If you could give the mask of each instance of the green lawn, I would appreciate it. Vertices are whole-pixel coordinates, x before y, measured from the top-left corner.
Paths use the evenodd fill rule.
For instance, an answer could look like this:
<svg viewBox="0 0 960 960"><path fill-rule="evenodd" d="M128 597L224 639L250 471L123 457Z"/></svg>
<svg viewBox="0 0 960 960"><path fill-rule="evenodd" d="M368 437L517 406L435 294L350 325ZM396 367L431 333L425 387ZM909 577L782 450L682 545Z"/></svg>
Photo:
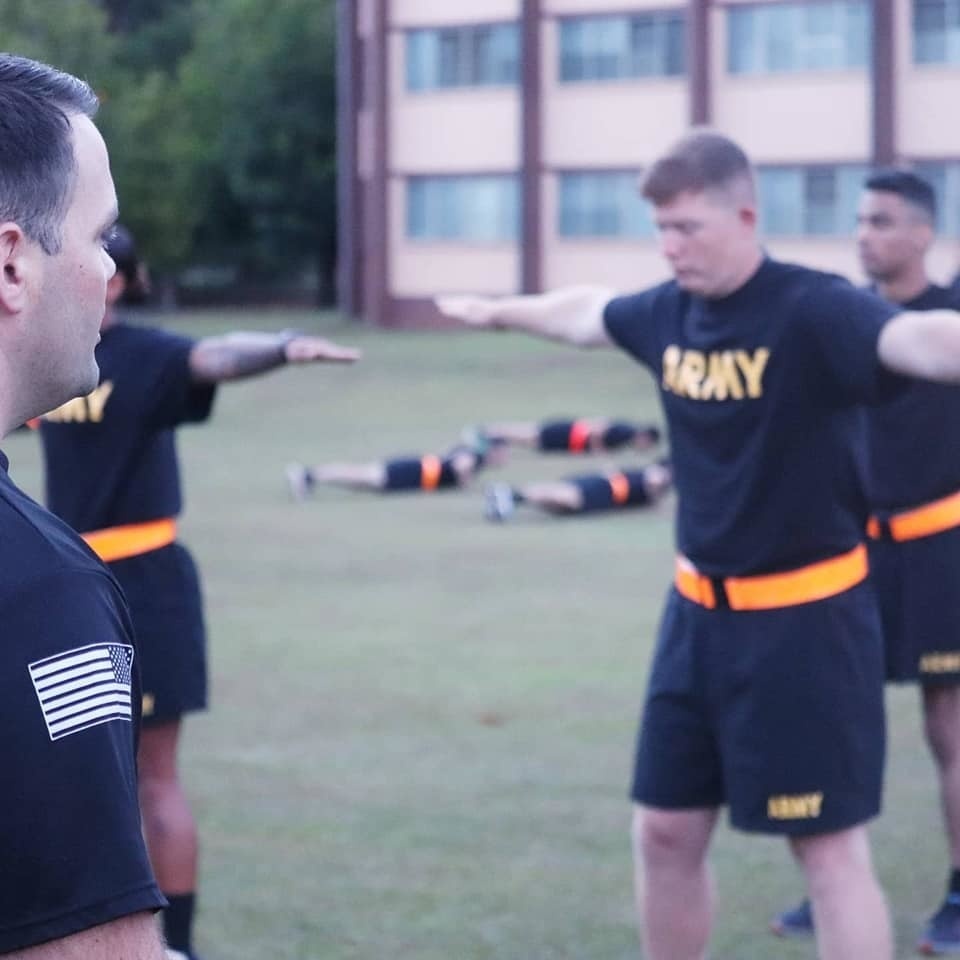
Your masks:
<svg viewBox="0 0 960 960"><path fill-rule="evenodd" d="M310 314L252 313L175 317L174 326L193 332L298 324L363 347L366 359L354 369L298 369L222 389L212 424L180 433L188 502L182 530L204 573L210 631L214 709L189 721L183 761L202 829L202 894L198 941L205 960L488 960L624 960L638 957L631 904L627 790L634 733L661 598L670 574L672 507L585 520L527 517L496 527L481 519L481 491L387 498L330 490L301 505L288 501L282 471L286 461L358 458L443 450L466 424L495 419L608 413L658 419L653 385L644 371L614 354L574 352L505 335L374 332ZM894 907L900 955L907 956L924 916L939 898L947 867L931 766L920 738L915 690L891 693L891 763L886 817L874 828L876 857ZM723 827L714 849L721 896L714 960L813 957L809 944L781 944L765 934L767 917L797 896L798 880L782 842L736 835ZM18 433L6 442L14 477L34 493L40 488L36 438ZM519 453L502 475L519 479L559 476L583 464Z"/></svg>

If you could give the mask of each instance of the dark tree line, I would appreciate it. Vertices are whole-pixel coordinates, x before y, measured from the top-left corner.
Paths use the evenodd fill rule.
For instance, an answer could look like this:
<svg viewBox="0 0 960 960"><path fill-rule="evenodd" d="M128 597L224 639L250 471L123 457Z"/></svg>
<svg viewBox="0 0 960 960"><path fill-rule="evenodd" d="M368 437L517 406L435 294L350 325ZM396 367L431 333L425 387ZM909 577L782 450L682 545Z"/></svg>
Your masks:
<svg viewBox="0 0 960 960"><path fill-rule="evenodd" d="M303 283L331 296L335 249L335 5L333 0L77 0L44 4L33 0L0 0L0 45L7 50L42 59L87 78L103 100L99 124L109 144L124 220L134 231L153 266L172 276L190 267L195 275L231 276L248 283Z"/></svg>

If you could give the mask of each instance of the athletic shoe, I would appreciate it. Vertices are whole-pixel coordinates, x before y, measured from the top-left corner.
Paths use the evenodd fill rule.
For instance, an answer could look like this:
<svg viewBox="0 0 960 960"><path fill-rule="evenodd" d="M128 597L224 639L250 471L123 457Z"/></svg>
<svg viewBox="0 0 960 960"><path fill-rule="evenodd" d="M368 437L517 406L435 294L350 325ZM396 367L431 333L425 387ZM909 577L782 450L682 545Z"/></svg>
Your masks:
<svg viewBox="0 0 960 960"><path fill-rule="evenodd" d="M933 916L929 919L917 945L918 952L925 955L960 955L960 895L951 892Z"/></svg>
<svg viewBox="0 0 960 960"><path fill-rule="evenodd" d="M166 960L200 960L197 954L193 953L192 951L188 952L179 951L168 947L165 951Z"/></svg>
<svg viewBox="0 0 960 960"><path fill-rule="evenodd" d="M772 919L770 923L770 929L775 935L786 938L801 938L812 937L814 933L814 924L811 906L809 899L804 899L800 904L790 909L785 910Z"/></svg>
<svg viewBox="0 0 960 960"><path fill-rule="evenodd" d="M287 465L285 472L288 487L291 497L296 501L302 501L311 493L314 487L314 482L310 469L300 463L293 462Z"/></svg>
<svg viewBox="0 0 960 960"><path fill-rule="evenodd" d="M486 519L492 522L504 522L511 516L515 509L515 500L512 488L507 483L496 483L486 487L484 494L485 500L484 515Z"/></svg>

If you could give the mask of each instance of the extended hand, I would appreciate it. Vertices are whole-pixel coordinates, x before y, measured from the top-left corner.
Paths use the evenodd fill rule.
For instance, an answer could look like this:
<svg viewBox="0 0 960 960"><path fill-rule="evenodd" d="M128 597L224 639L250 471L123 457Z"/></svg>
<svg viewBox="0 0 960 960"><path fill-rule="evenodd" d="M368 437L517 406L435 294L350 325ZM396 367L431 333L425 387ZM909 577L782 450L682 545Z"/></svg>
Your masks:
<svg viewBox="0 0 960 960"><path fill-rule="evenodd" d="M435 297L434 302L439 311L446 316L460 321L470 326L485 328L498 327L495 317L497 301L493 298L468 295L444 295Z"/></svg>
<svg viewBox="0 0 960 960"><path fill-rule="evenodd" d="M301 364L317 362L352 363L360 359L361 355L360 351L354 348L340 346L326 339L305 334L295 336L288 340L284 347L286 361L290 364Z"/></svg>

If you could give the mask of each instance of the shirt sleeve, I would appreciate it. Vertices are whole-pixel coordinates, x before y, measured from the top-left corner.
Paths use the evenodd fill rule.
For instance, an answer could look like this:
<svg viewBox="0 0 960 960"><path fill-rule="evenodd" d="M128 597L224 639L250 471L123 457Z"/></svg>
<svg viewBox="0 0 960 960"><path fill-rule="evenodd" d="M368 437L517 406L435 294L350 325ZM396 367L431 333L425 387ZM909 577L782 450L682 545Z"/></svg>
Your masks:
<svg viewBox="0 0 960 960"><path fill-rule="evenodd" d="M642 292L615 298L606 305L604 312L604 323L608 336L616 345L649 368L656 369L661 361L659 343L654 318L654 303L657 293L656 288Z"/></svg>
<svg viewBox="0 0 960 960"><path fill-rule="evenodd" d="M891 371L881 363L878 352L879 335L886 324L900 309L865 290L858 289L841 277L827 277L805 300L806 333L810 335L816 362L813 366L817 380L816 387L837 405L882 403L893 398L897 392L909 383L908 379Z"/></svg>
<svg viewBox="0 0 960 960"><path fill-rule="evenodd" d="M194 382L189 364L189 356L196 342L190 338L166 331L153 329L144 331L150 338L148 345L149 355L149 366L153 382L151 386L149 418L153 425L160 428L173 428L186 423L197 423L205 421L211 414L216 392L215 384L199 384Z"/></svg>
<svg viewBox="0 0 960 960"><path fill-rule="evenodd" d="M61 937L134 913L159 909L166 904L155 883L142 837L137 795L135 751L139 706L139 681L129 622L118 590L106 572L62 571L27 583L0 604L4 627L3 660L0 672L0 753L4 758L4 815L0 823L0 955Z"/></svg>

